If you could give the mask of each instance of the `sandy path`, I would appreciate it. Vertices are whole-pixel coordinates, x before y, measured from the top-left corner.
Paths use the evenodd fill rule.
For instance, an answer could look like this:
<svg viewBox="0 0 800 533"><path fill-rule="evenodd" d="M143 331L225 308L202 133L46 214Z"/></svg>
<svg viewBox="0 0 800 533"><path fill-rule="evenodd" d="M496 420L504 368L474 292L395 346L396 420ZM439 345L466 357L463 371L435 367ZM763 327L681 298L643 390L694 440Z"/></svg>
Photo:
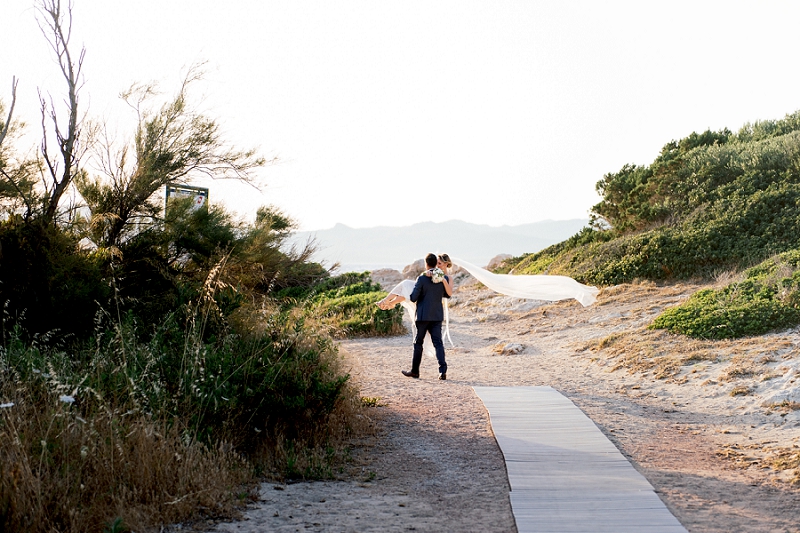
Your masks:
<svg viewBox="0 0 800 533"><path fill-rule="evenodd" d="M217 526L220 531L515 531L503 460L492 434L485 409L472 390L473 386L550 385L567 396L592 419L653 486L669 508L689 531L800 532L800 492L755 462L747 469L717 455L723 446L765 442L790 447L800 442L800 418L796 411L783 416L760 408L758 394L732 397L727 391L733 384L706 385L729 364L730 354L684 379L662 380L645 373L630 374L623 370L611 371L612 356L586 349L586 344L614 333L643 327L664 307L675 304L697 288L692 286L664 288L632 286L602 296L598 304L585 309L575 302L541 305L493 295L485 290L464 287L458 291L452 309L451 328L456 347L448 350L448 382L436 381L436 362L425 357L420 381L403 377L399 370L410 367L410 336L346 341L341 344L364 397L380 397L384 406L371 409L380 429L375 444L357 449L353 462L360 470L351 481L301 483L279 486L263 484L260 502L245 513L244 521ZM524 346L522 353L500 356L492 350L506 341ZM798 355L784 354L773 366L791 364Z"/></svg>
<svg viewBox="0 0 800 533"><path fill-rule="evenodd" d="M438 381L430 372L426 379L415 380L401 376L399 363L409 351L409 338L403 337L344 342L355 381L360 384L362 396L380 398L381 406L370 410L380 428L375 442L354 452L354 463L360 470L353 481L297 483L281 486L263 484L259 504L246 512L244 522L220 525L218 531L333 531L337 532L468 531L506 532L515 530L508 494L509 489L503 458L492 433L485 408L466 381ZM423 363L430 368L433 360Z"/></svg>

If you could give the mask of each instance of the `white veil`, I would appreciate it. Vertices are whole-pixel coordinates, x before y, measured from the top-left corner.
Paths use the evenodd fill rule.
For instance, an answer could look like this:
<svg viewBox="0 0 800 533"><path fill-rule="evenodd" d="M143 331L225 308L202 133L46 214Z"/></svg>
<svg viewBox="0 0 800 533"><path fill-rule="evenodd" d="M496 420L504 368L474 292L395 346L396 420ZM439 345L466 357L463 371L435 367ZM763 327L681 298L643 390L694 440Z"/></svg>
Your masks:
<svg viewBox="0 0 800 533"><path fill-rule="evenodd" d="M495 274L465 261L459 259L451 258L452 262L468 272L479 281L489 288L500 294L522 298L550 301L555 301L573 298L580 302L585 308L595 302L599 289L595 287L584 285L569 277L556 275L511 275ZM410 296L416 282L409 280L404 280L389 292L405 297L401 304L407 312L412 325L413 336L415 337L415 320L416 304L410 301ZM449 311L447 299L444 299L445 327L443 336L453 345L449 330ZM434 356L434 351L429 339L426 335L424 350L427 355Z"/></svg>
<svg viewBox="0 0 800 533"><path fill-rule="evenodd" d="M556 275L510 275L496 274L467 262L456 258L451 258L454 263L468 272L479 281L489 288L501 294L522 298L551 301L555 301L573 298L580 302L584 307L593 304L596 300L599 289L595 287L584 285L569 277Z"/></svg>

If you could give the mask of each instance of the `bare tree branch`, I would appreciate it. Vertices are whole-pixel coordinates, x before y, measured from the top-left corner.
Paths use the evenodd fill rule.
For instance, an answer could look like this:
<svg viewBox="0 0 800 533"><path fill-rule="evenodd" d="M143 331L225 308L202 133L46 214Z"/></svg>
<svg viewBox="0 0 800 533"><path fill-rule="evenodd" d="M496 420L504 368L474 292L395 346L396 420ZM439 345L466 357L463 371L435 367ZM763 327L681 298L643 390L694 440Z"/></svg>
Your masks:
<svg viewBox="0 0 800 533"><path fill-rule="evenodd" d="M39 163L31 159L20 160L15 157L13 147L10 151L7 146L3 149L3 142L13 137L13 132L19 124L14 122L14 113L17 97L18 79L12 76L11 103L5 123L0 122L0 197L3 201L3 210L10 209L16 213L16 207L10 207L5 201L10 200L18 206L17 202L21 202L25 208L24 217L26 221L32 215L36 202L36 197L32 187L33 183L31 179L32 174L31 169ZM0 112L5 112L4 106L0 105ZM10 131L12 136L8 137Z"/></svg>
<svg viewBox="0 0 800 533"><path fill-rule="evenodd" d="M16 101L16 92L18 84L16 77L12 77L12 96L11 103L7 119L5 123L0 130L0 146L2 146L3 141L11 127L14 109Z"/></svg>
<svg viewBox="0 0 800 533"><path fill-rule="evenodd" d="M18 197L22 200L25 205L26 211L24 217L27 220L33 212L33 206L27 192L23 190L14 178L10 175L0 166L0 172L6 180L13 188L17 193Z"/></svg>
<svg viewBox="0 0 800 533"><path fill-rule="evenodd" d="M47 165L52 183L52 188L48 187L48 197L43 215L45 221L51 222L55 220L60 200L76 176L81 153L82 122L79 118L79 107L78 94L82 86L80 81L85 52L82 48L77 61L73 60L69 47L72 29L72 14L73 2L69 1L66 13L62 12L61 0L42 0L38 7L40 16L36 19L40 28L45 35L55 55L68 89L65 103L69 111L69 115L65 129L60 126L55 106L51 99L49 106L40 93L43 132L42 153ZM47 140L46 116L52 122L60 154L62 169L48 153Z"/></svg>

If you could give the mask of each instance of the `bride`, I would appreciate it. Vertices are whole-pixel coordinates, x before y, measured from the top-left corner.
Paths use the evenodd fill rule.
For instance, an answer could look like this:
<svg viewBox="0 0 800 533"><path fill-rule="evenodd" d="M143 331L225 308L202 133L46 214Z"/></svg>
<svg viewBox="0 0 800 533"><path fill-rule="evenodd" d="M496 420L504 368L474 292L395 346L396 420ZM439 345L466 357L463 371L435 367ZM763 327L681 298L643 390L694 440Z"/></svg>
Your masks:
<svg viewBox="0 0 800 533"><path fill-rule="evenodd" d="M410 301L410 296L415 285L415 280L403 280L391 290L387 297L377 302L378 307L384 310L392 309L397 305L406 302L414 307L411 311L412 324L414 320L415 303ZM452 262L447 254L442 254L437 256L437 268L441 269L446 277L442 281L443 285L448 296L452 296L453 290L452 280L449 277L449 269L452 268ZM426 270L423 274L431 278L432 270Z"/></svg>
<svg viewBox="0 0 800 533"><path fill-rule="evenodd" d="M403 280L391 290L387 297L377 302L378 307L385 310L391 309L398 305L402 305L407 312L412 326L412 338L416 338L416 304L409 299L417 280ZM441 281L448 296L453 294L453 283L452 278L448 273L453 264L448 254L437 255L437 268L442 270L444 276ZM445 325L443 333L443 339L447 339L451 346L455 346L449 334L449 317L448 298L443 298ZM435 358L435 350L431 342L430 337L426 335L423 346L424 354ZM433 276L433 271L429 269L422 273L429 277Z"/></svg>
<svg viewBox="0 0 800 533"><path fill-rule="evenodd" d="M436 265L447 275L454 264L464 269L487 287L500 294L522 298L549 301L556 301L573 298L580 302L584 307L594 304L600 289L595 287L584 285L569 277L556 275L512 275L496 274L459 259L452 260L447 254L440 254ZM415 320L416 305L409 299L415 285L415 280L403 280L391 290L388 296L376 303L382 309L390 309L399 304L405 308L409 315L413 327ZM445 307L445 327L444 336L453 344L449 334L449 323L447 299L444 299ZM453 280L446 277L442 282L448 295L452 295L453 287ZM423 275L431 276L431 270L426 270Z"/></svg>
<svg viewBox="0 0 800 533"><path fill-rule="evenodd" d="M555 301L573 298L577 300L585 307L594 303L599 292L596 287L584 285L569 277L557 275L512 275L496 274L462 260L456 259L452 260L447 254L440 254L437 265L447 275L454 263L468 272L479 281L489 288L501 294L522 298L550 301ZM376 304L382 309L390 309L399 304L412 303L409 298L415 284L415 280L403 280L391 290L388 296ZM448 295L452 295L453 286L452 279L445 278L444 284ZM426 270L425 275L430 276L431 272Z"/></svg>

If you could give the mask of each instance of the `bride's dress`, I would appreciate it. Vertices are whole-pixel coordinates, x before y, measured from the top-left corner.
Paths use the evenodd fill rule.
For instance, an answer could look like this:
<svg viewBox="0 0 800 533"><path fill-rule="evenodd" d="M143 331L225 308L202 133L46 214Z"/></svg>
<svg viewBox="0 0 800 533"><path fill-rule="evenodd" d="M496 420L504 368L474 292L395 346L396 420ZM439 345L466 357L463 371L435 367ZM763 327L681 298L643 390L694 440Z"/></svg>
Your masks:
<svg viewBox="0 0 800 533"><path fill-rule="evenodd" d="M390 294L395 294L403 297L404 299L400 304L407 312L412 328L412 339L416 339L416 329L415 325L416 317L416 303L411 301L410 297L415 285L415 280L403 280L390 291ZM443 341L446 337L453 347L453 343L449 333L449 312L447 298L443 298L443 302L445 317L445 328L443 332ZM423 353L431 357L435 357L435 350L433 346L429 335L426 334L423 345Z"/></svg>
<svg viewBox="0 0 800 533"><path fill-rule="evenodd" d="M498 293L521 298L550 301L555 301L573 298L580 302L584 307L593 304L596 300L599 289L595 287L584 285L567 276L549 275L514 275L496 274L462 260L452 258L453 264L461 267L486 286ZM403 280L391 290L389 294L397 294L405 299L400 303L406 310L414 330L416 310L416 304L409 299L415 285L415 280ZM449 332L449 317L447 299L444 299L445 325L443 336L453 345ZM424 346L424 354L434 356L435 352L427 334Z"/></svg>

